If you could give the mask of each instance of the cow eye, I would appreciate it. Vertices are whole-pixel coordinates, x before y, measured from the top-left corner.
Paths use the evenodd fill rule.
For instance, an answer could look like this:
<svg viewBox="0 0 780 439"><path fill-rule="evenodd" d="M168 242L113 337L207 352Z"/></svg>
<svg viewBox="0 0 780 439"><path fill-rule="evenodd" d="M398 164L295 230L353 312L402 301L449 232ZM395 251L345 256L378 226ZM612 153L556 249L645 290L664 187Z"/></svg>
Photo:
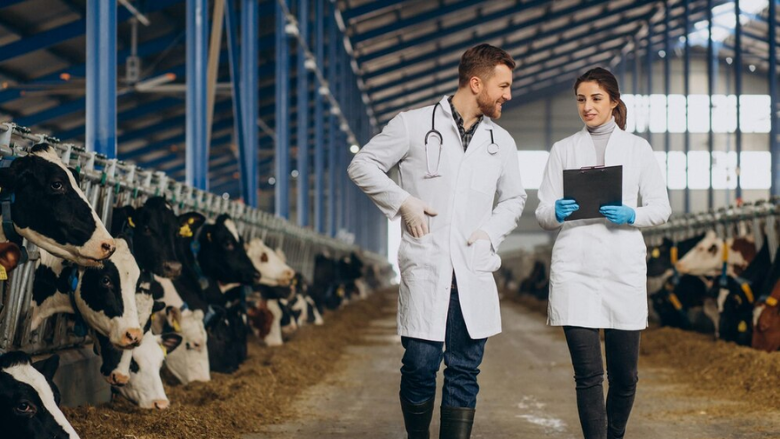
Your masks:
<svg viewBox="0 0 780 439"><path fill-rule="evenodd" d="M14 410L17 415L24 416L33 416L37 412L37 408L29 401L23 400L18 403Z"/></svg>
<svg viewBox="0 0 780 439"><path fill-rule="evenodd" d="M64 190L64 186L62 182L60 181L54 181L50 183L50 188L55 192L63 192Z"/></svg>
<svg viewBox="0 0 780 439"><path fill-rule="evenodd" d="M103 276L101 280L101 284L105 286L110 286L112 282L111 281L110 277L106 275L107 276Z"/></svg>
<svg viewBox="0 0 780 439"><path fill-rule="evenodd" d="M718 249L717 250L717 246L713 244L708 250L708 252L712 254L716 254Z"/></svg>

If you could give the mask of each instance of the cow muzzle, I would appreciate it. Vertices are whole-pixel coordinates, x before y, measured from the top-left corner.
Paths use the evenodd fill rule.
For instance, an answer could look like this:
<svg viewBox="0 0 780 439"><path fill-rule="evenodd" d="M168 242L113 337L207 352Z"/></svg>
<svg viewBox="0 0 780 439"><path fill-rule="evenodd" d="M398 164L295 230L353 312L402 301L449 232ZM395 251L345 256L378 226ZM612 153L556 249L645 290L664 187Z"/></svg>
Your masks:
<svg viewBox="0 0 780 439"><path fill-rule="evenodd" d="M121 349L132 349L137 347L140 345L143 338L143 331L139 328L133 328L127 330L122 336L120 343L117 347Z"/></svg>
<svg viewBox="0 0 780 439"><path fill-rule="evenodd" d="M182 270L182 265L180 262L172 261L167 261L162 264L162 272L164 277L171 279L177 278L181 274Z"/></svg>

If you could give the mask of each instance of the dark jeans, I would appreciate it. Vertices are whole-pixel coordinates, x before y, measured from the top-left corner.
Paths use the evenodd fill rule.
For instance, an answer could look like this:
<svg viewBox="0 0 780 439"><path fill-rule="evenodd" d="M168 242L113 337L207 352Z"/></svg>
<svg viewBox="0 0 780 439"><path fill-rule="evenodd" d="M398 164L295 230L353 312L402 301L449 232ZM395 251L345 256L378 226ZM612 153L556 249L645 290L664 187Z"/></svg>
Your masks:
<svg viewBox="0 0 780 439"><path fill-rule="evenodd" d="M459 304L457 286L451 292L445 338L445 342L439 342L407 337L402 337L402 345L406 349L402 360L400 394L407 401L414 404L420 404L435 397L436 389L436 375L443 358L446 367L444 374L444 383L441 406L475 408L478 390L477 377L487 339L470 339Z"/></svg>
<svg viewBox="0 0 780 439"><path fill-rule="evenodd" d="M605 347L609 389L605 407L602 384L604 372L599 334L599 329L565 326L564 330L572 360L575 376L578 410L583 433L585 439L620 439L624 437L627 423L633 405L638 378L637 365L639 353L640 331L628 331L612 329L605 329Z"/></svg>

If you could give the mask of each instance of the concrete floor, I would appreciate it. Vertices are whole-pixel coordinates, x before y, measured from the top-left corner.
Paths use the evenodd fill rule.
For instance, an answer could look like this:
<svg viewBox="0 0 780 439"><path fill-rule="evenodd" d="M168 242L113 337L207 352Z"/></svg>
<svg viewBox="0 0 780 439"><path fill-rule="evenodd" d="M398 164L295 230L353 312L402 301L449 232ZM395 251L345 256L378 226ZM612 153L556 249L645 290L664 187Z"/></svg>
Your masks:
<svg viewBox="0 0 780 439"><path fill-rule="evenodd" d="M511 303L503 302L502 309L504 332L488 341L479 381L481 388L472 438L534 438L573 439L582 437L577 416L573 377L567 348L560 329L547 327L543 317ZM362 343L348 348L335 373L325 377L321 383L305 391L296 404L298 415L294 421L266 427L264 433L244 436L245 439L340 438L400 439L405 437L402 418L397 400L400 362L403 350L395 333L395 307L386 309L386 317L373 322ZM664 384L663 377L669 370L644 368L640 372L638 395L626 437L632 439L729 439L780 438L780 416L752 416L742 413L738 403L680 396L680 389ZM724 405L734 405L733 417L711 416L706 411L711 408L723 412ZM438 437L438 408L432 426L432 437Z"/></svg>

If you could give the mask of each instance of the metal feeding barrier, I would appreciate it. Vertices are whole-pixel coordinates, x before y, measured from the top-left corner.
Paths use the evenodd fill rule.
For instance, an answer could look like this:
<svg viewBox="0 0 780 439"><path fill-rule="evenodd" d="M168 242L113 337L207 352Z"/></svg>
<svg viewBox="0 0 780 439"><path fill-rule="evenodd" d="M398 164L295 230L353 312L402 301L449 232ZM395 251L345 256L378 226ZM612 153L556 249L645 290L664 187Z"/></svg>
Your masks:
<svg viewBox="0 0 780 439"><path fill-rule="evenodd" d="M169 201L177 214L196 210L210 220L224 213L229 214L236 224L238 230L245 240L260 238L271 248L280 249L285 255L287 264L311 281L313 276L315 255L324 251L337 258L358 251L357 247L294 225L279 217L186 185L171 179L163 172L146 170L129 163L87 151L78 145L62 143L59 139L45 135L32 133L29 129L4 122L0 126L0 156L24 156L34 144L48 143L56 149L63 162L79 175L81 189L106 226L110 229L113 208L128 205L140 208L148 197L163 196ZM32 354L46 352L84 344L89 338L72 333L73 319L68 316L59 314L48 319L34 332L30 330L30 307L35 266L40 257L36 246L24 240L30 261L17 267L10 275L8 281L0 282L0 353L20 349ZM375 264L386 268L389 264L385 257L366 251L360 251L361 258L368 264Z"/></svg>
<svg viewBox="0 0 780 439"><path fill-rule="evenodd" d="M661 244L665 237L675 243L704 233L708 231L714 231L718 237L726 239L738 236L748 236L752 234L757 249L761 248L764 244L769 245L769 249L778 249L778 217L780 213L780 198L773 197L768 201L760 200L753 203L746 203L738 207L734 206L703 212L686 214L674 217L664 224L659 226L644 229L643 233L647 244L653 246ZM770 257L774 262L775 252L770 250Z"/></svg>

